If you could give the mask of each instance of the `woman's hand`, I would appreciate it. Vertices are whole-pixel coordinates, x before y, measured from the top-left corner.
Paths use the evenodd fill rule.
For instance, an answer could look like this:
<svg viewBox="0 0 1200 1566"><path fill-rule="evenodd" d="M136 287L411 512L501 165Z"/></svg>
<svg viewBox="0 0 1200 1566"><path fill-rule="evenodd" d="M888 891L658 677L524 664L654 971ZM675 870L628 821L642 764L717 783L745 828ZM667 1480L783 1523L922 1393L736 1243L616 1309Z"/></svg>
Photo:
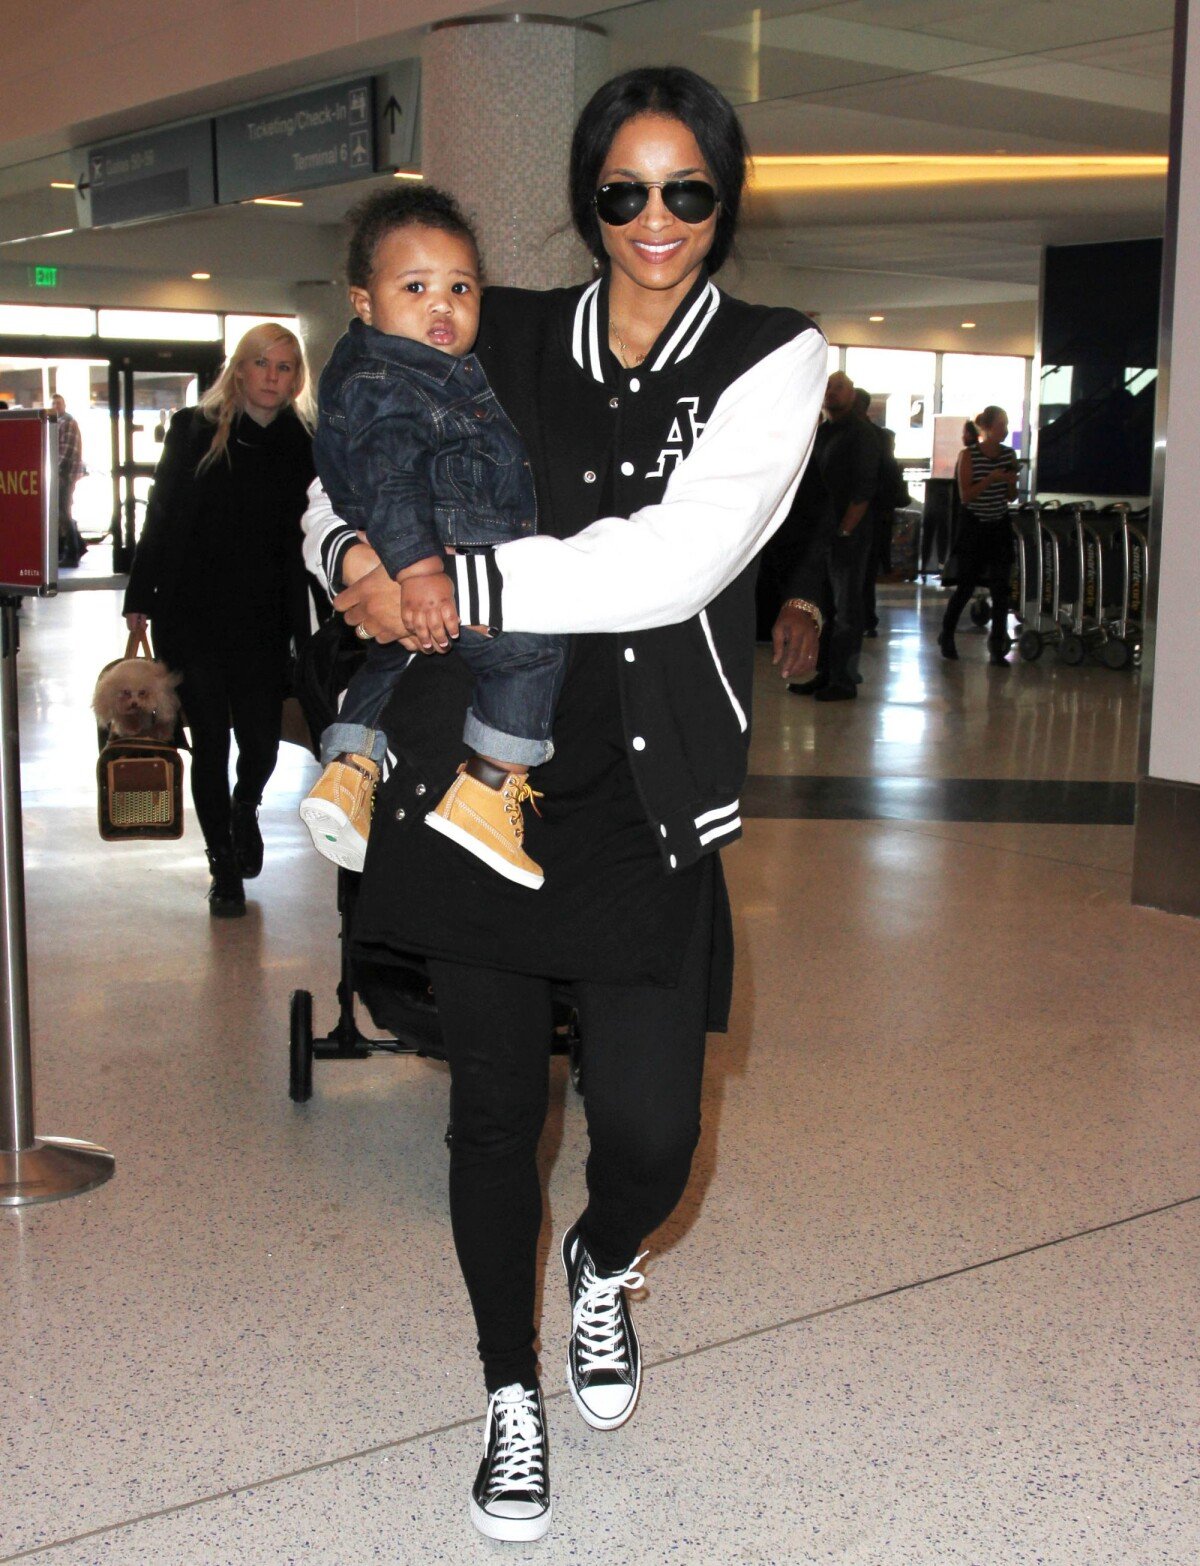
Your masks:
<svg viewBox="0 0 1200 1566"><path fill-rule="evenodd" d="M131 634L143 634L148 630L149 618L145 613L131 613L124 616L127 629Z"/></svg>
<svg viewBox="0 0 1200 1566"><path fill-rule="evenodd" d="M392 579L381 564L376 564L333 599L333 606L351 626L361 626L372 637L381 643L399 642L407 651L421 651L418 641L407 632L401 610L402 593L400 585ZM344 573L350 558L361 548L373 556L373 551L357 545L351 547L343 561Z"/></svg>
<svg viewBox="0 0 1200 1566"><path fill-rule="evenodd" d="M782 678L786 681L794 681L811 673L816 667L820 636L818 622L806 611L787 604L781 609L772 630L773 664L779 666Z"/></svg>
<svg viewBox="0 0 1200 1566"><path fill-rule="evenodd" d="M342 579L348 588L380 564L379 559L375 552L367 542L365 533L358 533L360 542L348 548L342 558L340 567Z"/></svg>

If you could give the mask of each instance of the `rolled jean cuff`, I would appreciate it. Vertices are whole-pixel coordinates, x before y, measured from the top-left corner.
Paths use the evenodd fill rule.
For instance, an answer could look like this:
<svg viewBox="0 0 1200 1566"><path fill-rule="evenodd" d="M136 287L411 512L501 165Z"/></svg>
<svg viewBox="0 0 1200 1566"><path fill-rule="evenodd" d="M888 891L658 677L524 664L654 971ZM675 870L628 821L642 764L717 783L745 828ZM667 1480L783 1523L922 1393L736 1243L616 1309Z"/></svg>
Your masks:
<svg viewBox="0 0 1200 1566"><path fill-rule="evenodd" d="M550 739L542 740L513 735L489 726L478 718L473 710L469 710L464 725L463 740L476 754L512 765L524 767L538 766L549 760L555 751Z"/></svg>
<svg viewBox="0 0 1200 1566"><path fill-rule="evenodd" d="M320 758L323 765L327 765L344 755L352 754L365 757L381 765L387 753L387 737L384 731L361 725L342 722L336 722L323 731L321 738Z"/></svg>

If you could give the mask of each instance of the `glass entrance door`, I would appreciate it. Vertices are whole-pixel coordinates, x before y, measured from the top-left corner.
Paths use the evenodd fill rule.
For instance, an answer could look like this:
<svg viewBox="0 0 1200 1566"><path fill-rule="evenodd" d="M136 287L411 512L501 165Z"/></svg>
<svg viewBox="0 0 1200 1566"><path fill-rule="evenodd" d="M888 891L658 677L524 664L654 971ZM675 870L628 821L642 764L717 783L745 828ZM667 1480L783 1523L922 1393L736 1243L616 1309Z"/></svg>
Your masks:
<svg viewBox="0 0 1200 1566"><path fill-rule="evenodd" d="M114 572L126 572L130 567L137 538L142 528L149 491L171 418L179 409L196 405L201 391L201 374L188 368L138 369L127 362L108 366L108 396L111 438L111 524Z"/></svg>

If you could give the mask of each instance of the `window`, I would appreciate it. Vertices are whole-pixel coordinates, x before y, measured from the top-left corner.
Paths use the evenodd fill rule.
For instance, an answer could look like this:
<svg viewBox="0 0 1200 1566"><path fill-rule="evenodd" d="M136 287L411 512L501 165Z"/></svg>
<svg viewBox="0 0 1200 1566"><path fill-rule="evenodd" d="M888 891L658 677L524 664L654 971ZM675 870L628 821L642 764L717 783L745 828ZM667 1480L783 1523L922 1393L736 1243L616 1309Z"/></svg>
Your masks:
<svg viewBox="0 0 1200 1566"><path fill-rule="evenodd" d="M98 312L100 336L108 338L167 341L213 341L221 336L219 316L214 312L167 311L101 308Z"/></svg>
<svg viewBox="0 0 1200 1566"><path fill-rule="evenodd" d="M1024 450L1023 432L1026 368L1027 361L1024 357L945 353L943 357L942 378L942 412L971 419L989 405L1001 406L1008 415L1010 430L1008 443L1020 452Z"/></svg>
<svg viewBox="0 0 1200 1566"><path fill-rule="evenodd" d="M283 315L264 315L226 314L224 322L224 353L227 358L231 354L246 331L258 325L271 322L284 326L295 334L302 343L303 337L300 331L298 317Z"/></svg>
<svg viewBox="0 0 1200 1566"><path fill-rule="evenodd" d="M0 304L0 334L85 337L94 335L96 330L96 312L90 308L57 306L37 306L21 304Z"/></svg>
<svg viewBox="0 0 1200 1566"><path fill-rule="evenodd" d="M936 356L935 352L849 347L846 352L846 370L856 386L869 392L874 402L873 417L893 431L896 437L896 457L902 463L930 460L932 450Z"/></svg>

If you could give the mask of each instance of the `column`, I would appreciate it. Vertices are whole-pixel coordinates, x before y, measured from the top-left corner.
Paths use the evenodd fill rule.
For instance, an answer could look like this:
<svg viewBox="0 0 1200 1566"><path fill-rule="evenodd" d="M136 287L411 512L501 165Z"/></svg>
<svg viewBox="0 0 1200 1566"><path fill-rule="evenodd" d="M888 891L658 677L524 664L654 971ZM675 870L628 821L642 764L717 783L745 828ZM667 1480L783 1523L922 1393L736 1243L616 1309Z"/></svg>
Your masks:
<svg viewBox="0 0 1200 1566"><path fill-rule="evenodd" d="M565 286L585 280L591 273L590 260L571 228L566 187L570 142L577 111L607 75L607 45L603 33L593 25L546 17L484 16L437 24L425 40L422 56L422 169L426 181L454 194L477 227L489 283L536 288Z"/></svg>
<svg viewBox="0 0 1200 1566"><path fill-rule="evenodd" d="M1143 709L1135 837L1134 902L1200 917L1200 631L1200 447L1195 438L1200 422L1200 25L1188 32L1188 0L1177 0L1174 81L1153 491L1148 632L1143 663Z"/></svg>
<svg viewBox="0 0 1200 1566"><path fill-rule="evenodd" d="M314 389L320 374L335 344L345 330L352 313L344 281L296 283L294 287L294 308L299 320L299 328Z"/></svg>

